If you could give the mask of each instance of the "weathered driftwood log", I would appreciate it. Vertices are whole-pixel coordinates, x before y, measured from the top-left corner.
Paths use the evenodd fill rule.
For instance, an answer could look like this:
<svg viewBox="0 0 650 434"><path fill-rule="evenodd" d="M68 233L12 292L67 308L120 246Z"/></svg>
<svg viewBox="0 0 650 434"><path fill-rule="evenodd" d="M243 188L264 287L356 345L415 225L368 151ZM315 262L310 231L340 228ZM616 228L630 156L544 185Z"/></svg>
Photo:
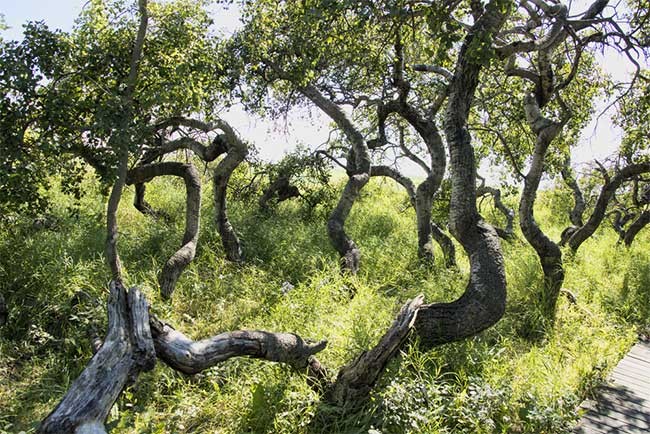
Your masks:
<svg viewBox="0 0 650 434"><path fill-rule="evenodd" d="M64 397L54 410L44 419L38 431L42 433L105 433L104 423L112 406L123 389L136 378L140 372L152 369L155 363L155 352L150 332L147 302L137 288L132 288L127 292L120 282L111 282L108 306L108 332L101 348L94 356L81 374L74 382Z"/></svg>
<svg viewBox="0 0 650 434"><path fill-rule="evenodd" d="M159 176L172 175L184 178L187 193L186 208L186 225L181 247L173 254L165 264L159 276L159 281L162 295L167 298L171 297L181 273L193 259L195 255L199 231L201 199L201 183L199 173L193 165L174 162L162 162L137 167L129 171L126 180L127 184L141 184Z"/></svg>
<svg viewBox="0 0 650 434"><path fill-rule="evenodd" d="M132 288L127 292L121 283L113 281L110 285L110 294L108 302L108 332L103 344L57 406L43 421L38 431L42 433L105 433L104 423L109 412L122 390L136 379L139 373L153 368L157 356L173 369L189 374L198 373L232 357L247 356L287 364L297 370L307 369L315 375L325 375L323 369L313 355L323 350L327 346L327 341L311 342L291 333L273 333L262 331L237 331L225 333L199 341L192 341L183 334L149 314L146 300L138 288Z"/></svg>
<svg viewBox="0 0 650 434"><path fill-rule="evenodd" d="M296 334L284 333L274 333L263 331L236 331L223 333L200 341L193 341L180 332L152 316L150 324L157 355L164 362L172 368L187 374L194 374L200 372L232 357L245 356L262 359L269 361L285 363L296 369L303 369L308 366L310 357L326 348L327 341L313 342L304 340Z"/></svg>
<svg viewBox="0 0 650 434"><path fill-rule="evenodd" d="M361 403L367 397L389 362L397 353L411 332L419 309L423 302L423 296L421 295L409 301L403 306L394 322L375 347L362 353L349 363L340 369L337 378L326 393L326 399L339 406L348 407Z"/></svg>

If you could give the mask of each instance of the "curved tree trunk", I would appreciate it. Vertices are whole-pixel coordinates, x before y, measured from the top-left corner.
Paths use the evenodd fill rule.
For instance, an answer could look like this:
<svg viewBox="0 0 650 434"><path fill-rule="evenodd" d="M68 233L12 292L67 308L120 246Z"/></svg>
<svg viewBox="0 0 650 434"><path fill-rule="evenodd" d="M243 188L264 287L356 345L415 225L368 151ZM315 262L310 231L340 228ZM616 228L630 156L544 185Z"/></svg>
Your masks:
<svg viewBox="0 0 650 434"><path fill-rule="evenodd" d="M500 189L482 185L477 190L477 196L483 196L487 194L491 195L493 199L495 208L501 212L506 217L506 227L504 228L495 227L495 229L500 238L507 240L511 240L514 236L514 211L505 205L501 199L501 193Z"/></svg>
<svg viewBox="0 0 650 434"><path fill-rule="evenodd" d="M586 206L586 204L581 190L579 185L572 172L570 165L570 159L567 159L561 173L563 179L572 192L574 200L574 206L570 213L570 220L573 226L578 227L583 226L583 216Z"/></svg>
<svg viewBox="0 0 650 434"><path fill-rule="evenodd" d="M456 260L455 249L455 245L451 239L437 224L432 221L431 224L431 235L441 247L445 260L445 264L446 268L453 268L457 266Z"/></svg>
<svg viewBox="0 0 650 434"><path fill-rule="evenodd" d="M415 322L415 328L420 337L421 345L425 348L470 337L495 324L504 315L506 299L506 280L504 260L497 235L494 229L483 221L476 208L476 167L471 137L467 128L467 121L482 67L471 48L477 35L488 37L497 32L503 24L507 12L493 1L486 6L486 12L476 21L462 45L454 76L449 85L448 107L445 117L445 132L450 151L450 163L452 186L450 206L450 229L467 253L470 261L470 275L468 284L462 296L453 302L425 305L419 309Z"/></svg>
<svg viewBox="0 0 650 434"><path fill-rule="evenodd" d="M626 246L630 247L634 240L636 236L650 221L650 210L644 210L640 215L629 227L625 233L624 240Z"/></svg>
<svg viewBox="0 0 650 434"><path fill-rule="evenodd" d="M243 258L240 241L232 225L229 220L227 212L227 186L230 178L233 172L246 157L248 153L248 147L243 141L239 139L231 128L224 123L219 126L226 134L226 146L228 150L226 156L217 166L214 171L214 192L215 218L218 231L221 237L227 260L235 262L241 262Z"/></svg>
<svg viewBox="0 0 650 434"><path fill-rule="evenodd" d="M179 277L182 272L195 256L199 232L201 197L201 183L199 173L193 165L174 162L163 162L137 167L129 171L127 178L127 184L142 184L158 176L172 175L182 177L185 182L187 195L186 206L186 223L181 248L174 253L165 264L159 276L162 297L168 298L172 295Z"/></svg>
<svg viewBox="0 0 650 434"><path fill-rule="evenodd" d="M520 200L519 213L520 227L525 238L535 250L539 258L545 278L545 289L541 296L541 306L545 317L550 319L554 318L556 304L564 278L562 255L560 247L549 238L539 227L534 217L534 205L539 185L544 169L544 164L548 148L563 127L562 123L552 122L542 116L535 97L529 93L524 99L524 106L528 123L536 136L536 143L530 169L524 180L524 188Z"/></svg>
<svg viewBox="0 0 650 434"><path fill-rule="evenodd" d="M359 268L361 254L356 244L347 234L344 228L345 223L355 202L358 198L361 190L368 182L370 175L371 163L367 144L363 135L352 123L343 110L334 103L323 96L319 90L313 85L308 85L300 89L302 93L333 120L346 136L351 145L350 152L348 152L348 180L337 205L330 215L327 224L327 229L330 241L341 257L341 265L343 270L356 274Z"/></svg>
<svg viewBox="0 0 650 434"><path fill-rule="evenodd" d="M150 216L156 219L162 219L167 222L171 221L171 216L165 212L160 210L156 210L147 202L145 198L146 188L146 183L136 183L135 186L134 202L133 203L134 207L144 215Z"/></svg>
<svg viewBox="0 0 650 434"><path fill-rule="evenodd" d="M644 163L634 164L627 166L622 169L603 186L600 193L593 211L587 222L573 233L568 241L570 247L575 253L583 242L593 234L599 226L605 216L609 202L622 182L642 173L650 172L650 161Z"/></svg>

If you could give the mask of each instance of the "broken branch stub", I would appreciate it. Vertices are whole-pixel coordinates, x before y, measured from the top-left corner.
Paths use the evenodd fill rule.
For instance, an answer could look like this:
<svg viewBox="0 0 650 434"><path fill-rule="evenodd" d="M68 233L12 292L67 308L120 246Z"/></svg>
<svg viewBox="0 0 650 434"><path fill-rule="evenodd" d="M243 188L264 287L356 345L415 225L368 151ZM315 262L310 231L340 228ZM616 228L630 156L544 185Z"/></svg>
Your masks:
<svg viewBox="0 0 650 434"><path fill-rule="evenodd" d="M338 406L352 406L363 401L368 395L388 363L397 353L413 328L418 311L423 302L423 294L411 300L407 301L400 311L396 319L374 348L361 354L345 366L341 368L335 381L329 389L327 399Z"/></svg>

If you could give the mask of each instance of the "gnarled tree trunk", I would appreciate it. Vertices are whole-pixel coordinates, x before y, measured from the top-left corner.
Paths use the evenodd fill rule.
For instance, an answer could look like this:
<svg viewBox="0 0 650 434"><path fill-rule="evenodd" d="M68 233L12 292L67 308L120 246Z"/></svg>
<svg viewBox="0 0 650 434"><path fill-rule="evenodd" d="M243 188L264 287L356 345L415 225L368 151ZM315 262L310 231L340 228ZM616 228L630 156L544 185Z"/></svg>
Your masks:
<svg viewBox="0 0 650 434"><path fill-rule="evenodd" d="M491 195L493 199L495 208L501 212L506 217L506 224L505 228L495 227L495 229L500 237L505 240L511 240L514 236L514 211L505 205L501 199L501 193L500 189L482 185L477 190L477 196Z"/></svg>
<svg viewBox="0 0 650 434"><path fill-rule="evenodd" d="M650 210L644 210L635 221L631 223L625 234L624 238L624 242L627 247L631 247L632 244L636 236L644 227L650 223Z"/></svg>
<svg viewBox="0 0 650 434"><path fill-rule="evenodd" d="M540 300L544 315L550 319L554 318L556 304L564 278L562 253L558 245L549 238L539 227L534 217L534 205L539 185L544 169L544 163L549 146L562 129L563 123L552 122L542 116L536 98L530 93L524 99L524 106L527 120L531 128L536 135L536 143L530 169L524 180L524 188L520 200L519 213L520 227L525 238L535 250L539 258L545 278L545 287Z"/></svg>
<svg viewBox="0 0 650 434"><path fill-rule="evenodd" d="M469 112L479 80L482 65L473 51L473 41L478 37L490 37L502 27L507 12L493 1L486 6L486 12L476 21L462 45L453 78L450 82L448 104L445 116L445 131L450 153L450 163L452 186L450 206L450 229L467 253L470 261L470 275L468 284L462 296L453 302L425 305L420 308L415 321L415 327L424 348L458 340L474 335L496 323L505 314L506 286L505 266L498 237L493 228L483 221L476 208L476 166L471 139L467 126Z"/></svg>
<svg viewBox="0 0 650 434"><path fill-rule="evenodd" d="M621 169L617 174L604 184L602 188L592 213L586 223L575 231L568 240L568 244L575 253L583 242L589 238L596 230L604 218L606 214L607 207L615 192L623 181L630 179L642 173L650 172L650 162L644 162L646 163L632 164Z"/></svg>
<svg viewBox="0 0 650 434"><path fill-rule="evenodd" d="M214 171L214 192L215 218L218 231L221 237L227 259L234 262L241 262L243 258L242 255L241 243L228 217L227 210L227 186L230 178L233 172L246 157L248 153L248 147L235 133L232 128L223 122L218 125L225 133L227 152L226 156L217 166Z"/></svg>
<svg viewBox="0 0 650 434"><path fill-rule="evenodd" d="M161 162L137 167L129 171L127 178L127 184L142 184L158 176L172 175L182 177L185 182L187 195L186 206L186 224L181 247L173 254L165 264L158 278L161 289L161 294L166 298L171 297L181 273L194 258L199 234L201 198L201 183L199 173L193 165L174 162Z"/></svg>
<svg viewBox="0 0 650 434"><path fill-rule="evenodd" d="M348 179L337 205L330 215L327 225L328 235L333 246L341 257L341 268L354 274L358 271L361 257L360 252L356 244L345 232L344 226L354 204L358 198L362 189L368 182L370 175L371 163L367 144L363 135L352 123L343 110L334 103L323 96L319 90L313 85L308 85L300 89L302 93L333 120L346 136L351 145L348 155Z"/></svg>

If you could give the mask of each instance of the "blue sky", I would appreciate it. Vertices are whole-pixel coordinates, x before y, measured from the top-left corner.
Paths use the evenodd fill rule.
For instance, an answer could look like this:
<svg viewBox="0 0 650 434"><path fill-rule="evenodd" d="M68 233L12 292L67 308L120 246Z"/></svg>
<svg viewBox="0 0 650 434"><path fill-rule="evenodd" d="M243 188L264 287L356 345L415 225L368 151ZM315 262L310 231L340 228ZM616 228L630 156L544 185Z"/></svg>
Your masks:
<svg viewBox="0 0 650 434"><path fill-rule="evenodd" d="M245 139L252 141L257 145L263 158L276 160L282 156L284 152L293 148L300 143L314 147L326 141L330 129L327 120L315 109L310 117L305 111L294 113L285 121L272 122L246 114L240 109L236 108L223 114L223 118L231 123ZM4 39L22 39L22 24L29 20L35 21L44 20L50 27L71 30L74 21L88 0L1 0L0 12L4 15L6 24L11 28L0 33ZM621 133L611 122L607 114L585 129L581 141L574 154L573 161L578 164L591 161L595 158L601 159L613 153L618 145ZM602 66L617 78L622 79L631 68L629 62L611 52L606 52L601 61ZM222 31L229 33L237 26L237 8L224 11L215 8L215 13L219 18L215 20ZM417 175L418 167L406 169ZM574 3L587 3L580 0Z"/></svg>

